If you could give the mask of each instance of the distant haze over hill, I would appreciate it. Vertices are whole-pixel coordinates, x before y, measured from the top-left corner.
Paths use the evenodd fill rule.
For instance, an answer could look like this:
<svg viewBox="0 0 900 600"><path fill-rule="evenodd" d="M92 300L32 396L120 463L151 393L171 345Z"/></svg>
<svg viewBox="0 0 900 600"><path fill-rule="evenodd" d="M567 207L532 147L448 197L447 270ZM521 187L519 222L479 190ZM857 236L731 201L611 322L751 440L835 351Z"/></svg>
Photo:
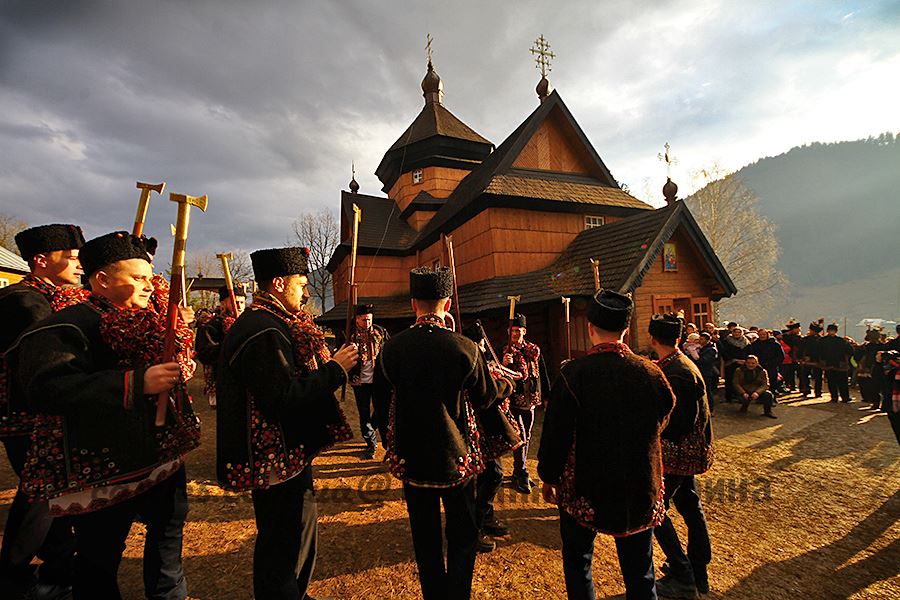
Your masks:
<svg viewBox="0 0 900 600"><path fill-rule="evenodd" d="M760 197L760 212L777 225L782 251L780 266L795 286L838 284L886 271L897 265L900 246L900 139L888 133L864 140L824 144L818 143L794 148L782 155L762 159L741 169L738 174Z"/></svg>
<svg viewBox="0 0 900 600"><path fill-rule="evenodd" d="M849 335L860 336L862 329L854 329L855 323L865 317L897 318L900 314L900 176L900 137L887 133L863 140L823 144L817 143L795 148L779 156L765 158L743 168L737 174L760 197L759 211L775 224L782 251L779 266L792 283L790 294L765 325L778 326L783 318L794 317L805 321L822 316L842 323L847 318Z"/></svg>

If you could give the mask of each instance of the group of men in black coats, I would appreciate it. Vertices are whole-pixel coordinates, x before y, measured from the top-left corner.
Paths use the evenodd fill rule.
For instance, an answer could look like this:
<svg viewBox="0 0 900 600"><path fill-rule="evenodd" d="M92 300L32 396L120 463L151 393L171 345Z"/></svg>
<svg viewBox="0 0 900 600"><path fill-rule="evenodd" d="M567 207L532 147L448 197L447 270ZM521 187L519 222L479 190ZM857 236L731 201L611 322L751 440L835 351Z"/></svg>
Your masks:
<svg viewBox="0 0 900 600"><path fill-rule="evenodd" d="M415 324L392 337L359 336L332 354L304 305L309 297L307 251L302 248L275 248L250 254L259 290L242 314L220 313L198 331L206 363L213 364L217 427L217 479L226 490L251 492L258 533L254 553L253 586L257 598L305 598L315 563L317 532L311 462L323 449L352 436L335 391L345 384L370 385L391 472L402 481L424 598L469 598L480 531L504 529L490 511L499 456L522 447L525 434L508 401L518 387L528 396L517 408L533 410L535 394L516 379L538 375L537 368L513 369L517 350L525 362L538 358L521 340L497 362L485 357L483 329L463 335L447 327L453 284L449 269L413 269L409 279ZM75 598L118 598L117 572L129 530L135 519L145 523L144 586L148 598L186 598L181 548L187 509L185 455L199 444L199 425L185 388L196 367L192 311L178 311L174 361L163 362L168 286L152 269L155 240L118 231L85 242L77 226L53 225L22 232L20 248L33 270L24 282L0 292L1 314L27 316L4 343L3 440L22 480L3 540L3 576L26 576L35 553L43 559L34 593L61 594L71 585ZM668 593L693 594L708 587L709 540L693 476L706 470L712 460L708 402L702 375L676 347L683 323L673 315L654 319L649 329L662 358L657 364L634 354L623 341L634 306L630 296L602 289L590 302L588 332L594 345L586 356L565 363L550 398L538 455L543 497L559 507L566 584L570 598L594 598L590 566L596 532L614 535L629 598L656 597L651 542L654 530L667 556L667 574L657 585ZM685 517L691 531L686 553L665 515L671 501ZM442 551L441 503L446 514L447 556ZM167 408L163 425L156 424L159 397ZM86 288L69 287L84 276Z"/></svg>

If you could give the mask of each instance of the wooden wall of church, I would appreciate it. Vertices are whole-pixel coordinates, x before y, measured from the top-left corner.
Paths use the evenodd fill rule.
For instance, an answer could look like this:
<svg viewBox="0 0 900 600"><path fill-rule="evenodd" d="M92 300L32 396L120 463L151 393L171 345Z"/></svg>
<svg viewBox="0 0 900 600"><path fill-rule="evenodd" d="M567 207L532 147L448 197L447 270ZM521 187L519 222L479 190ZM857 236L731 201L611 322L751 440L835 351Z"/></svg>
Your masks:
<svg viewBox="0 0 900 600"><path fill-rule="evenodd" d="M663 258L662 254L656 259L645 276L641 286L635 292L635 311L632 321L632 347L636 350L649 348L649 336L647 331L651 317L660 305L668 305L677 310L685 299L689 305L685 315L688 320L693 320L693 308L694 300L705 300L708 306L710 297L716 284L712 274L707 269L704 262L689 237L680 229L675 232L670 241L675 243L677 254L677 272L667 272L663 271Z"/></svg>
<svg viewBox="0 0 900 600"><path fill-rule="evenodd" d="M513 167L518 168L564 172L580 174L591 174L595 168L592 160L586 153L581 142L574 131L568 125L560 112L554 111L541 125L522 150L514 162Z"/></svg>
<svg viewBox="0 0 900 600"><path fill-rule="evenodd" d="M400 295L408 293L409 285L409 270L417 266L415 256L404 257L388 256L371 256L359 255L357 259L356 281L359 285L358 292L358 297L379 297ZM347 283L349 279L349 255L341 263L333 275L333 288L336 305L347 299Z"/></svg>
<svg viewBox="0 0 900 600"><path fill-rule="evenodd" d="M436 198L445 198L449 196L459 183L470 171L463 169L431 166L422 168L422 179L420 183L414 183L412 171L402 173L387 195L396 202L400 211L404 211L415 196L424 191Z"/></svg>

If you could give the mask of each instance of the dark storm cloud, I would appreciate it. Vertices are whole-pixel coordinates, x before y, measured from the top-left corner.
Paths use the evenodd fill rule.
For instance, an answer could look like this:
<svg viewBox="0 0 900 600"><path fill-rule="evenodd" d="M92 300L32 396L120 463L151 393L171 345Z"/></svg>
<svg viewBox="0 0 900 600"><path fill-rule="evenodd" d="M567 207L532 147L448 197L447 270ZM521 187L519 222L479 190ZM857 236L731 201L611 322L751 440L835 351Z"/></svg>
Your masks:
<svg viewBox="0 0 900 600"><path fill-rule="evenodd" d="M558 56L551 79L616 177L631 183L660 168L653 159L666 139L682 146L684 153L731 152L741 131L757 135L774 112L797 110L797 106L774 107L772 98L790 84L797 98L826 94L834 58L862 48L871 62L897 60L888 4L826 11L817 5L768 3L751 8L692 2L418 2L240 2L156 1L6 2L0 10L0 209L32 223L67 220L83 224L89 236L130 225L137 196L133 181L167 181L169 190L210 196L210 211L191 220L193 249L256 248L286 242L291 220L303 211L336 210L340 189L346 187L352 159L364 192L377 194L382 186L372 174L382 155L420 111L425 33L434 35L434 61L445 86L445 105L469 125L498 145L538 104L533 90L538 78L528 49L537 35L546 34ZM166 200L154 199L147 231L165 234L175 210Z"/></svg>

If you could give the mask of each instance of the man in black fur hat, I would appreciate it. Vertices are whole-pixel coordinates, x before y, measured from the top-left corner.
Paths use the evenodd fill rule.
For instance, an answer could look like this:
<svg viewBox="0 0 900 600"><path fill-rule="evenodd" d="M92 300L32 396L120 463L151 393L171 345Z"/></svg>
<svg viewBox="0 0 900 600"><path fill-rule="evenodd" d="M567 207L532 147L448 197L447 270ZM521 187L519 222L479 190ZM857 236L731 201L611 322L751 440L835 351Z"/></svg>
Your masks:
<svg viewBox="0 0 900 600"><path fill-rule="evenodd" d="M27 229L14 236L20 252L31 270L21 281L0 290L0 354L9 349L21 333L57 311L85 300L88 294L79 288L82 271L77 253L85 241L78 225L54 224ZM30 562L37 555L43 564L38 571L38 580L30 591L30 598L51 598L64 592L70 587L74 545L71 524L65 520L55 520L50 516L46 502L30 503L20 488L16 493L9 511L0 551L0 586L12 593L32 587ZM11 406L5 388L0 388L0 435L12 467L17 476L21 476L30 442L32 427L31 418L23 406Z"/></svg>
<svg viewBox="0 0 900 600"><path fill-rule="evenodd" d="M466 599L470 597L478 534L475 510L475 478L484 468L475 413L498 401L503 392L492 376L479 348L473 341L448 329L445 320L450 308L453 283L450 268L439 269L417 268L410 271L410 294L416 321L414 325L392 337L378 357L375 375L375 395L379 412L389 414L386 445L392 473L402 480L421 587L424 599ZM442 502L446 515L447 553L446 566L443 558L440 506Z"/></svg>
<svg viewBox="0 0 900 600"><path fill-rule="evenodd" d="M797 380L799 376L799 352L802 341L800 330L801 324L791 319L785 326L781 337L783 341L790 349L786 351L786 355L791 360L782 365L782 371L787 389L792 392L797 389Z"/></svg>
<svg viewBox="0 0 900 600"><path fill-rule="evenodd" d="M373 321L374 306L370 304L360 304L355 307L355 317L354 328L351 334L351 340L358 348L357 364L349 373L358 412L361 435L366 444L365 459L374 459L376 451L376 430L381 416L373 412L372 399L372 387L375 362L389 336L385 329Z"/></svg>
<svg viewBox="0 0 900 600"><path fill-rule="evenodd" d="M527 464L527 454L534 420L535 408L541 404L541 394L542 372L540 367L541 357L540 348L535 344L525 340L527 322L524 315L516 313L511 329L512 346L503 346L503 361L505 366L519 373L522 377L516 381L515 391L510 399L510 410L517 422L524 443L513 452L514 463L513 478L515 489L524 494L530 494L534 483L529 476Z"/></svg>
<svg viewBox="0 0 900 600"><path fill-rule="evenodd" d="M234 491L251 490L257 530L253 569L253 588L257 599L305 599L316 559L317 518L311 463L318 453L338 442L350 439L351 432L334 392L348 381L348 371L356 365L357 348L352 344L345 345L332 357L325 343L324 334L304 308L309 297L307 248L292 247L254 251L250 257L259 289L246 311L237 319L224 338L217 374L217 478L223 488Z"/></svg>
<svg viewBox="0 0 900 600"><path fill-rule="evenodd" d="M206 312L196 320L196 358L204 367L205 391L211 408L216 408L215 372L221 350L221 344L226 334L235 321L244 311L246 304L246 293L243 284L234 282L233 289L237 314L235 314L230 301L231 293L226 285L218 289L219 305L213 312Z"/></svg>
<svg viewBox="0 0 900 600"><path fill-rule="evenodd" d="M131 524L139 518L148 528L144 545L144 585L147 598L185 599L186 585L181 560L182 534L187 508L184 456L199 444L199 423L193 413L186 392L186 381L193 373L192 334L183 320L176 323L176 361L161 364L167 317L149 307L154 289L151 258L156 242L124 232L114 232L89 241L80 250L79 259L93 292L86 301L53 314L21 337L9 356L16 375L12 392L24 395L36 415L32 442L22 479L22 488L34 501L49 501L52 515L71 515L77 544L73 592L76 599L120 598L116 576ZM157 396L165 394L170 404L163 427L155 427Z"/></svg>
<svg viewBox="0 0 900 600"><path fill-rule="evenodd" d="M709 592L707 566L711 560L711 549L707 524L695 482L695 476L706 472L712 464L712 433L706 387L701 373L695 364L675 346L680 338L683 321L674 314L653 315L649 325L651 345L660 357L657 363L664 373L676 396L676 403L668 424L661 436L666 510L673 501L688 529L688 546L686 555L671 520L667 514L662 523L654 529L656 539L666 556L665 576L657 581L658 594L673 598L695 598L699 592Z"/></svg>
<svg viewBox="0 0 900 600"><path fill-rule="evenodd" d="M824 328L824 319L820 319L809 324L808 332L801 340L798 351L798 361L800 365L800 392L804 397L809 395L811 391L811 385L810 380L812 380L812 391L814 391L814 397L818 398L822 396L822 382L823 376L821 367L820 348L821 335Z"/></svg>
<svg viewBox="0 0 900 600"><path fill-rule="evenodd" d="M854 354L854 350L850 342L843 338L838 336L839 326L835 323L830 323L826 329L826 335L819 340L819 356L827 382L831 402L838 402L839 398L846 403L851 402L848 379L849 361Z"/></svg>
<svg viewBox="0 0 900 600"><path fill-rule="evenodd" d="M547 406L538 456L538 471L543 483L543 499L559 506L563 566L569 599L591 599L595 597L591 568L596 532L614 536L628 599L656 599L656 593L652 551L653 527L660 524L665 514L660 434L667 424L676 399L663 373L655 363L634 354L623 341L634 305L630 296L602 289L596 293L588 308L588 334L593 345L586 355L563 365Z"/></svg>

